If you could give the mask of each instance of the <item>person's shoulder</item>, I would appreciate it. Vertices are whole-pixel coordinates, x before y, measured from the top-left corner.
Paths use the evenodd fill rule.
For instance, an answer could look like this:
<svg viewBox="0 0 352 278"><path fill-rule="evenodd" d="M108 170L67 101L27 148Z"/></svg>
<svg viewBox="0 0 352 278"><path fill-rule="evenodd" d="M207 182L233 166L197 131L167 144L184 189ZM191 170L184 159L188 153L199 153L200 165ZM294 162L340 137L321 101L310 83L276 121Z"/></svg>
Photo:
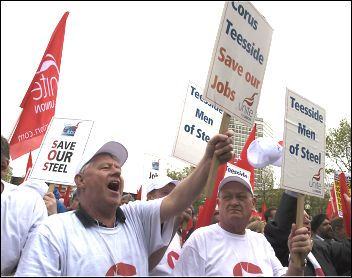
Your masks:
<svg viewBox="0 0 352 278"><path fill-rule="evenodd" d="M209 237L209 235L213 234L217 234L221 233L221 229L219 225L216 223L217 224L213 224L206 226L205 226L198 228L195 230L193 232L190 236L191 237Z"/></svg>
<svg viewBox="0 0 352 278"><path fill-rule="evenodd" d="M1 180L1 181L4 186L4 192L3 190L2 195L5 191L6 194L6 192L10 192L18 189L19 187L19 186L12 184L3 180Z"/></svg>
<svg viewBox="0 0 352 278"><path fill-rule="evenodd" d="M65 230L74 228L76 221L77 223L77 218L74 213L74 211L68 211L68 212L52 214L43 221L41 226L44 230L48 229L49 230Z"/></svg>
<svg viewBox="0 0 352 278"><path fill-rule="evenodd" d="M160 206L162 199L154 199L156 200L144 201L138 200L121 205L120 208L126 213L127 211L131 211L142 208L142 210L149 207L151 208Z"/></svg>
<svg viewBox="0 0 352 278"><path fill-rule="evenodd" d="M254 239L258 241L263 241L261 240L267 241L267 240L264 234L253 231L249 229L246 229L246 234L250 240L251 239L254 240Z"/></svg>

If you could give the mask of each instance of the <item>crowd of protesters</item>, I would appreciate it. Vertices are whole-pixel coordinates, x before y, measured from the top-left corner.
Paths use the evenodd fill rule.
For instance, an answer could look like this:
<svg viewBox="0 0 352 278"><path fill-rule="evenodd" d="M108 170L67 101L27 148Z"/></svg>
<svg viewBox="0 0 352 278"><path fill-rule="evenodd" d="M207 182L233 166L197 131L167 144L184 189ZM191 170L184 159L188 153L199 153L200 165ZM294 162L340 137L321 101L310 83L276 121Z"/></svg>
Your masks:
<svg viewBox="0 0 352 278"><path fill-rule="evenodd" d="M297 204L296 193L285 190L277 208L269 208L261 217L253 217L252 212L256 205L252 187L249 180L239 175L228 176L220 182L216 208L210 225L195 229L197 216L192 203L201 193L206 183L214 155L222 165L232 159L233 147L233 132L229 131L224 134L219 134L210 139L202 159L194 171L182 181L177 181L165 176L152 180L146 185L148 201L136 201L130 193L124 194L124 183L122 167L128 156L127 148L117 142L109 142L97 147L82 158L75 176L76 189L67 207L61 203L57 190L48 193L48 186L43 182L28 180L18 187L3 180L9 168L9 144L2 135L1 145L1 276L108 276L112 275L131 276L271 276L337 276L351 275L351 253L350 238L344 231L342 218L330 219L323 213L312 218L304 211L304 226L299 228L294 224ZM345 198L350 209L350 198ZM296 258L302 258L299 265Z"/></svg>

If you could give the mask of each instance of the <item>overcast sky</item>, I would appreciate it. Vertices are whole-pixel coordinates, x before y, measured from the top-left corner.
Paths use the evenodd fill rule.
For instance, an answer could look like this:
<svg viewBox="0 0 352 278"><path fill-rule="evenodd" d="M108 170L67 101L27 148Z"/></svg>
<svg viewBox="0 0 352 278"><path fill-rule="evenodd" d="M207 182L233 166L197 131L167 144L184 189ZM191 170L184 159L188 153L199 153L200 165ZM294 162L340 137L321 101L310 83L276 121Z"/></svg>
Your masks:
<svg viewBox="0 0 352 278"><path fill-rule="evenodd" d="M214 44L223 8L225 2L65 2L13 2L1 1L1 132L5 137L9 136L21 111L19 107L43 55L53 31L65 11L70 12L67 22L61 65L56 111L56 117L90 119L104 126L107 133L113 133L129 150L129 159L123 169L128 190L134 193L139 187L139 176L143 152L166 157L171 155L189 81L204 87ZM273 29L272 41L257 114L270 123L274 131L274 139L281 140L284 126L284 111L286 87L326 109L327 131L337 126L342 118L351 119L351 2L281 2L251 1L257 10L264 16ZM24 174L28 155L11 162L16 174Z"/></svg>

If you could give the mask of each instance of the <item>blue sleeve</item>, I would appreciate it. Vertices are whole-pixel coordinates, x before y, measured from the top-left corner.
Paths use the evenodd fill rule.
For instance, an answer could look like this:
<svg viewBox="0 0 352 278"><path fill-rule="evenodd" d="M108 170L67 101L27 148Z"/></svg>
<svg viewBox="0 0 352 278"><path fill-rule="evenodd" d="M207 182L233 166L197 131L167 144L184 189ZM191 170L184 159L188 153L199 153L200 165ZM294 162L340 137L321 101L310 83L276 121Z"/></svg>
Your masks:
<svg viewBox="0 0 352 278"><path fill-rule="evenodd" d="M57 211L58 213L62 213L67 211L66 207L58 200L56 200L57 207Z"/></svg>

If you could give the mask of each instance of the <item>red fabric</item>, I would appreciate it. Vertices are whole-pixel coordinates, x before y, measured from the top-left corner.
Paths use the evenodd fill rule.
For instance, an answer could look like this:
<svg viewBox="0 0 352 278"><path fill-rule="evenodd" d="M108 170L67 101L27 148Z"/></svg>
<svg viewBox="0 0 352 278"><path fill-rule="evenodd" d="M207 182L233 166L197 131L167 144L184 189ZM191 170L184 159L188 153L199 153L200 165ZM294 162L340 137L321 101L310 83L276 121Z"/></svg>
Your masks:
<svg viewBox="0 0 352 278"><path fill-rule="evenodd" d="M242 151L241 150L240 158L237 162L236 166L246 170L250 172L251 173L250 178L250 182L254 193L254 167L248 162L247 155L247 151L250 144L255 140L256 130L256 124L254 124L254 126L251 131L251 132L248 137L245 145Z"/></svg>
<svg viewBox="0 0 352 278"><path fill-rule="evenodd" d="M335 187L333 185L330 193L330 197L327 208L326 209L326 214L327 216L330 220L338 216L338 211L337 207L335 191Z"/></svg>
<svg viewBox="0 0 352 278"><path fill-rule="evenodd" d="M64 197L64 203L65 207L69 207L70 205L70 196L71 186L67 186L66 189Z"/></svg>
<svg viewBox="0 0 352 278"><path fill-rule="evenodd" d="M137 200L141 200L142 188L142 187L141 185L139 190L137 190L136 199Z"/></svg>
<svg viewBox="0 0 352 278"><path fill-rule="evenodd" d="M48 125L55 113L57 91L59 79L59 75L64 38L66 22L69 13L65 12L54 31L39 66L31 83L22 101L20 106L23 110L15 127L9 142L10 146L10 155L13 160L27 153L31 150L39 148L46 132Z"/></svg>
<svg viewBox="0 0 352 278"><path fill-rule="evenodd" d="M345 230L348 236L351 237L351 211L347 204L346 203L344 195L344 193L351 197L348 191L346 183L346 178L344 173L343 172L339 174L340 188L340 193L343 216L344 222Z"/></svg>
<svg viewBox="0 0 352 278"><path fill-rule="evenodd" d="M183 223L181 233L182 243L184 243L186 241L186 237L189 231L192 227L193 226L193 222L192 218L190 218L187 223Z"/></svg>
<svg viewBox="0 0 352 278"><path fill-rule="evenodd" d="M216 205L216 202L219 184L224 177L227 168L227 164L226 163L219 166L217 173L215 184L211 198L207 198L204 204L203 209L199 211L197 224L196 225L196 229L200 227L207 226L211 224L212 217L213 217Z"/></svg>
<svg viewBox="0 0 352 278"><path fill-rule="evenodd" d="M32 158L31 151L30 151L27 163L26 169L26 173L24 177L21 182L22 183L27 180L33 165L32 162Z"/></svg>
<svg viewBox="0 0 352 278"><path fill-rule="evenodd" d="M265 219L263 218L262 218L262 214L258 212L256 211L258 210L252 209L251 216L252 217L260 217L258 218Z"/></svg>

